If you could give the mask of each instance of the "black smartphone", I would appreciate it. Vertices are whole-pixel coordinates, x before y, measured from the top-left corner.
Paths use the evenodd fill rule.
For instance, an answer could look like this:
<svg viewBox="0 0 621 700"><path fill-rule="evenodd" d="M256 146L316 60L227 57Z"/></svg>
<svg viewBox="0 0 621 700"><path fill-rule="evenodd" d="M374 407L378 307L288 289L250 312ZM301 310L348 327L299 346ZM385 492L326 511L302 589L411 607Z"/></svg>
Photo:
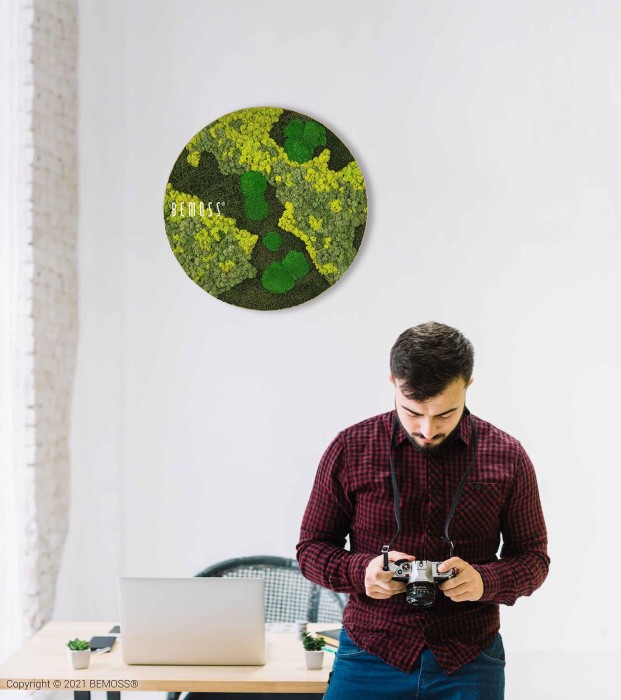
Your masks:
<svg viewBox="0 0 621 700"><path fill-rule="evenodd" d="M90 639L89 643L91 651L95 651L99 649L110 647L111 649L117 637L111 636L95 636Z"/></svg>

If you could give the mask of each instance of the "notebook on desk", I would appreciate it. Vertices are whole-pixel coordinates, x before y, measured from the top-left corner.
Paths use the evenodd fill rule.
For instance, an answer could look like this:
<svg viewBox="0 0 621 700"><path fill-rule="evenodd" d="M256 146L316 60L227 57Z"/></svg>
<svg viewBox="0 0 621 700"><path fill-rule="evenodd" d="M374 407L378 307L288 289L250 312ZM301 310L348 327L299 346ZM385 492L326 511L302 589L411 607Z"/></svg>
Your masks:
<svg viewBox="0 0 621 700"><path fill-rule="evenodd" d="M125 664L168 665L264 665L265 659L264 579L206 578L120 578L119 591L122 657Z"/></svg>
<svg viewBox="0 0 621 700"><path fill-rule="evenodd" d="M338 628L319 630L315 632L315 636L322 638L329 645L338 649L339 645L339 638L341 630L341 627Z"/></svg>

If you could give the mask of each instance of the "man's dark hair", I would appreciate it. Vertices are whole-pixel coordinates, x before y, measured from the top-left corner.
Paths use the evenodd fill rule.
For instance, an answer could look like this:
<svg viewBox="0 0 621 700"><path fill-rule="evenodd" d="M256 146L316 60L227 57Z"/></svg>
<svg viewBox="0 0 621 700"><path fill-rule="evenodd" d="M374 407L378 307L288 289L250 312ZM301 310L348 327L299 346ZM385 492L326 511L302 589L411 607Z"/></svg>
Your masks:
<svg viewBox="0 0 621 700"><path fill-rule="evenodd" d="M390 371L395 379L402 380L401 391L409 399L421 402L428 400L442 393L450 383L461 377L467 384L472 376L474 361L474 351L472 343L458 330L447 325L435 322L428 322L406 330L400 335L391 349L390 358Z"/></svg>

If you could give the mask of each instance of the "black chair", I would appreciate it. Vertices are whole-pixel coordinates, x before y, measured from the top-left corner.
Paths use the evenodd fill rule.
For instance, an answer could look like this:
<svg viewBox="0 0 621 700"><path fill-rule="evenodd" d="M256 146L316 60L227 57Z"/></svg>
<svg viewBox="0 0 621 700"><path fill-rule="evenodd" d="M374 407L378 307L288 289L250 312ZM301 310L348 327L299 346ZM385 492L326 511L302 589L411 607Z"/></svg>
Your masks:
<svg viewBox="0 0 621 700"><path fill-rule="evenodd" d="M296 560L272 556L253 556L227 560L211 566L198 573L197 577L216 577L261 578L265 579L265 622L294 622L298 620L313 622L340 623L347 598L346 594L337 593L324 588L305 579ZM324 694L314 694L224 693L216 693L188 693L183 700L260 700L266 698L284 700L320 700ZM182 693L167 693L167 700L178 700Z"/></svg>

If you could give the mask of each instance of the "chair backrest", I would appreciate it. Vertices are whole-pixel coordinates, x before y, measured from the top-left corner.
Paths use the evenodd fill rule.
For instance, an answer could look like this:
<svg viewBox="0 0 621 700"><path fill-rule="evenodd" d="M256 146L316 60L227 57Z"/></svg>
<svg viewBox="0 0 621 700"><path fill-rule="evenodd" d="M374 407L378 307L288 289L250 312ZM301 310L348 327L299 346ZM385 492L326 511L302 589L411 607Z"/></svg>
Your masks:
<svg viewBox="0 0 621 700"><path fill-rule="evenodd" d="M304 578L296 560L281 557L269 556L253 556L227 560L208 567L196 575L202 577L252 577L265 579L266 609L266 622L294 622L298 620L305 620L309 622L340 622L347 596L326 589Z"/></svg>

